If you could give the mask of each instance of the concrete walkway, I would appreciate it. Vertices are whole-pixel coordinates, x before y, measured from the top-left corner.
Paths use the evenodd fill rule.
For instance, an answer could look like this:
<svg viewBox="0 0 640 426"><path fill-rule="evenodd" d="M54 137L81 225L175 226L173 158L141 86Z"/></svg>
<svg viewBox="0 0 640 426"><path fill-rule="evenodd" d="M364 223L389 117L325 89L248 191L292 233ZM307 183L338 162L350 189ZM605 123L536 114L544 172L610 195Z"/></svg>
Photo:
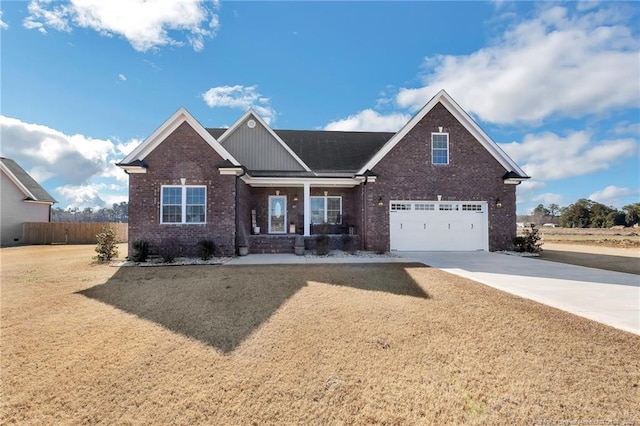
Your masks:
<svg viewBox="0 0 640 426"><path fill-rule="evenodd" d="M363 256L342 255L320 256L300 256L293 254L251 254L251 255L235 257L224 264L229 265L254 265L277 264L343 264L366 263L407 263L408 260L400 256L377 255Z"/></svg>
<svg viewBox="0 0 640 426"><path fill-rule="evenodd" d="M498 253L478 252L398 252L407 262L420 262L519 296L539 302L571 313L640 335L640 276L541 260L536 258L512 256Z"/></svg>

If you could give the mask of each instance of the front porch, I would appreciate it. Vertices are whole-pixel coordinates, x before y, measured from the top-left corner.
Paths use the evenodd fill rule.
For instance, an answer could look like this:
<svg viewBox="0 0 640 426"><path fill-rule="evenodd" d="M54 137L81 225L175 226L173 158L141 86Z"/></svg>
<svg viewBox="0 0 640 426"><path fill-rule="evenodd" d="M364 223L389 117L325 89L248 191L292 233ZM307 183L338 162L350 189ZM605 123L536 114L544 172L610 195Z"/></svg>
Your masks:
<svg viewBox="0 0 640 426"><path fill-rule="evenodd" d="M291 234L287 235L252 235L248 236L248 245L250 254L294 253L295 242L297 235ZM319 234L310 236L303 236L305 250L315 250L317 241L316 242L317 235L326 235L329 240L329 250L339 250L350 251L360 249L360 236L347 234Z"/></svg>
<svg viewBox="0 0 640 426"><path fill-rule="evenodd" d="M331 250L343 249L344 241L348 241L349 250L360 249L361 240L358 234L361 224L360 213L362 192L358 181L326 180L322 182L288 182L286 186L272 183L239 180L237 209L238 245L247 245L249 253L293 253L296 236L303 236L306 250L314 250L316 246L316 235L328 235Z"/></svg>

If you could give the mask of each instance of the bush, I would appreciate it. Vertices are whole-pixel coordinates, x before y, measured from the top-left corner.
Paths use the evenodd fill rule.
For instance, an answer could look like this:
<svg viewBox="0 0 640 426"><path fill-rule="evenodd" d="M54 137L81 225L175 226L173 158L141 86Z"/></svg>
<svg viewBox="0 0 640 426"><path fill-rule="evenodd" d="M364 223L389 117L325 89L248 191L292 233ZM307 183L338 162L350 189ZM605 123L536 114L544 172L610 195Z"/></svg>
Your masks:
<svg viewBox="0 0 640 426"><path fill-rule="evenodd" d="M520 252L535 253L539 253L541 250L542 243L540 242L541 238L539 234L539 231L533 223L530 227L524 230L524 236L518 236L514 238L514 245L515 251Z"/></svg>
<svg viewBox="0 0 640 426"><path fill-rule="evenodd" d="M165 263L172 263L178 255L180 251L180 248L177 240L173 238L169 238L161 241L158 249L158 253L161 257Z"/></svg>
<svg viewBox="0 0 640 426"><path fill-rule="evenodd" d="M214 241L209 239L203 239L198 241L197 248L198 256L203 260L208 260L214 256L215 251L216 247Z"/></svg>
<svg viewBox="0 0 640 426"><path fill-rule="evenodd" d="M347 234L343 234L341 238L342 246L342 250L349 253L353 253L356 251L355 248L354 240L352 235Z"/></svg>
<svg viewBox="0 0 640 426"><path fill-rule="evenodd" d="M329 252L330 243L330 239L328 235L319 235L315 237L316 243L316 254L319 255L327 255Z"/></svg>
<svg viewBox="0 0 640 426"><path fill-rule="evenodd" d="M112 228L108 227L102 227L101 232L96 235L97 243L95 250L98 254L94 258L95 260L100 261L110 261L112 258L117 256L118 254L116 233Z"/></svg>
<svg viewBox="0 0 640 426"><path fill-rule="evenodd" d="M133 253L129 258L135 262L145 262L149 254L149 242L145 240L136 240L132 242Z"/></svg>

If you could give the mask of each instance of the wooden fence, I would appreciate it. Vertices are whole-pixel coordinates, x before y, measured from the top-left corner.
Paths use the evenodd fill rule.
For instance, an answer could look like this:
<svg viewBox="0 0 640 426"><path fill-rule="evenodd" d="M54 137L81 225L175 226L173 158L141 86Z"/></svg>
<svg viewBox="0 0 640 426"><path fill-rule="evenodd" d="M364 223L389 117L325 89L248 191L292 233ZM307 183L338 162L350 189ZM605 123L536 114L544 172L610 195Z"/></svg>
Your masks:
<svg viewBox="0 0 640 426"><path fill-rule="evenodd" d="M51 223L41 222L25 222L23 225L23 237L22 241L26 244L96 244L96 236L105 226L115 229L119 243L128 241L128 223L122 223L84 222L55 222Z"/></svg>

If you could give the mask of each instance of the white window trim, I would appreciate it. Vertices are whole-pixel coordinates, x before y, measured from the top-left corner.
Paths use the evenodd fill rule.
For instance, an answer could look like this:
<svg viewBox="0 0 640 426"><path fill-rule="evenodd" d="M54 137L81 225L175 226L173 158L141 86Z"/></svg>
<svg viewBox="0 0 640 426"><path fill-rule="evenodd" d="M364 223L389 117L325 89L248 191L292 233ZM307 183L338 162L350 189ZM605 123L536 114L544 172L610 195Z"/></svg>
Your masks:
<svg viewBox="0 0 640 426"><path fill-rule="evenodd" d="M205 185L162 185L160 191L160 224L173 225L197 225L206 224L207 218L207 191ZM164 222L163 219L164 195L164 188L181 188L181 222ZM187 188L203 188L205 197L204 202L204 222L186 222L187 214L186 215L187 202Z"/></svg>
<svg viewBox="0 0 640 426"><path fill-rule="evenodd" d="M314 199L323 199L324 201L323 211L324 215L322 223L333 224L337 225L342 224L343 216L343 209L342 196L320 195L322 196L311 196L310 201ZM328 206L328 198L338 198L340 202L340 210L339 215L340 221L336 223L331 223L327 222ZM311 208L310 213L311 215Z"/></svg>
<svg viewBox="0 0 640 426"><path fill-rule="evenodd" d="M449 133L443 132L432 132L431 135L431 164L434 165L438 166L442 165L442 166L450 164ZM446 146L447 162L445 163L435 163L434 160L434 136L439 136L441 135L445 135L446 137ZM442 149L438 149L439 151Z"/></svg>

